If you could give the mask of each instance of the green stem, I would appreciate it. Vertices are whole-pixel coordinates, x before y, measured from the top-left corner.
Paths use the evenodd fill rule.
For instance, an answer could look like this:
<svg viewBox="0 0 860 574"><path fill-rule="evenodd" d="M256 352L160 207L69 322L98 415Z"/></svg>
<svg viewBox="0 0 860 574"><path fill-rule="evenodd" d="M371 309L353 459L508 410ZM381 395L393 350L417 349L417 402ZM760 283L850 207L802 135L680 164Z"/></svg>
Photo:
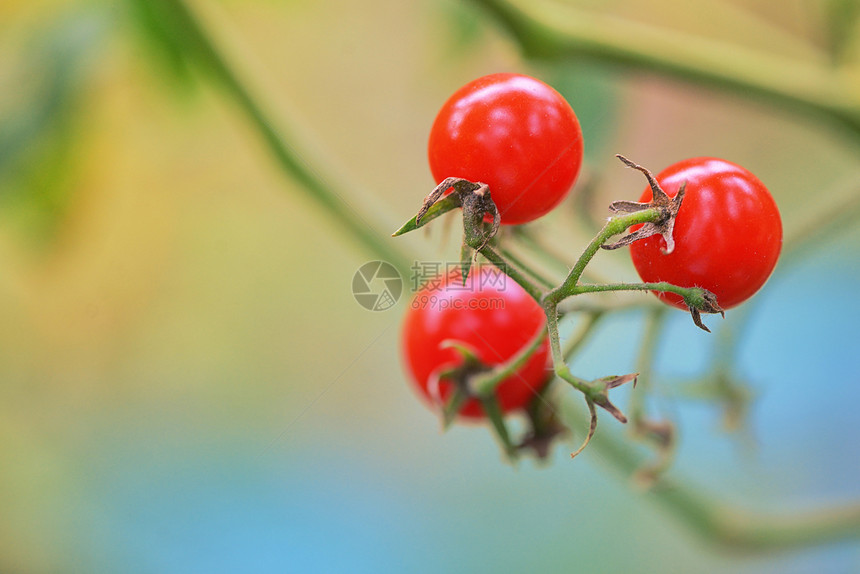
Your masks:
<svg viewBox="0 0 860 574"><path fill-rule="evenodd" d="M639 352L636 369L639 374L639 392L631 394L628 411L635 428L638 423L644 419L644 398L650 389L654 360L661 331L665 321L666 313L665 306L651 308L646 317L642 343Z"/></svg>
<svg viewBox="0 0 860 574"><path fill-rule="evenodd" d="M534 299L539 303L543 296L542 290L538 287L514 267L509 264L506 260L489 245L484 245L479 252L490 262L510 277L517 283Z"/></svg>
<svg viewBox="0 0 860 574"><path fill-rule="evenodd" d="M542 241L530 230L520 227L512 232L519 244L528 249L534 256L539 257L546 263L554 267L561 273L567 274L571 271L568 263L562 255L556 252L554 246ZM587 270L583 272L582 277L587 277L594 282L605 282L602 277L597 277L592 270Z"/></svg>
<svg viewBox="0 0 860 574"><path fill-rule="evenodd" d="M311 166L297 148L298 139L288 130L275 127L276 123L272 114L267 111L232 64L218 47L204 24L186 0L151 0L153 9L168 21L165 28L182 37L173 38L186 54L225 91L244 114L270 151L284 174L300 184L301 188L335 221L339 228L350 234L373 256L382 258L396 266L403 273L409 273L410 261L388 236L378 230L386 227L381 225L372 225L368 214L362 214L345 199L350 198L355 204L358 193L355 189L337 189L318 174L322 171Z"/></svg>
<svg viewBox="0 0 860 574"><path fill-rule="evenodd" d="M805 547L860 536L860 505L848 505L830 510L791 514L785 513L771 515L728 506L703 491L701 487L689 485L684 481L665 476L658 478L646 497L670 511L705 542L729 549L752 552ZM645 461L639 452L610 429L604 429L593 437L590 449L600 453L598 458L626 479L632 478ZM587 419L575 409L563 409L570 427L577 427L588 423Z"/></svg>
<svg viewBox="0 0 860 574"><path fill-rule="evenodd" d="M551 302L545 302L544 308L547 319L547 330L550 342L551 355L555 372L558 377L562 379L587 396L592 394L593 388L584 380L574 376L565 362L565 357L561 346L559 334L559 322L557 305Z"/></svg>
<svg viewBox="0 0 860 574"><path fill-rule="evenodd" d="M678 295L686 299L694 296L701 289L694 287L690 288L680 287L667 282L655 282L653 283L627 283L605 284L580 284L573 287L567 291L567 296L571 296L586 293L610 292L625 291L649 291L670 292Z"/></svg>
<svg viewBox="0 0 860 574"><path fill-rule="evenodd" d="M510 250L505 248L501 248L500 253L504 258L510 261L519 268L529 275L539 283L547 288L553 288L556 284L548 279L524 261Z"/></svg>
<svg viewBox="0 0 860 574"><path fill-rule="evenodd" d="M550 246L542 244L535 235L534 231L522 226L517 226L511 233L518 243L529 250L533 255L541 258L545 263L554 267L561 273L565 274L569 273L569 266L559 254L554 253Z"/></svg>
<svg viewBox="0 0 860 574"><path fill-rule="evenodd" d="M518 0L472 0L493 14L512 34L528 56L549 59L587 57L628 67L638 71L654 71L682 79L735 92L745 97L753 96L780 105L787 105L806 113L823 114L848 126L856 133L860 131L860 112L854 75L847 70L831 67L823 61L805 60L769 53L667 28L656 27L628 19L564 4Z"/></svg>
<svg viewBox="0 0 860 574"><path fill-rule="evenodd" d="M502 365L479 377L474 381L474 389L476 394L480 396L492 396L497 386L505 379L515 374L533 355L540 348L546 337L546 329L542 326L527 346L520 350L518 354Z"/></svg>
<svg viewBox="0 0 860 574"><path fill-rule="evenodd" d="M546 295L546 300L557 304L562 300L577 293L577 285L586 267L603 245L612 237L622 233L633 225L655 221L662 215L659 209L651 208L610 219L599 233L594 237L570 271L564 282ZM593 285L589 291L595 292L602 290L622 290L620 289L612 289L608 286ZM600 290L596 287L608 287Z"/></svg>
<svg viewBox="0 0 860 574"><path fill-rule="evenodd" d="M514 461L517 455L517 451L516 447L513 443L505 421L503 413L495 395L491 395L480 400L485 413L490 421L507 457L510 461Z"/></svg>
<svg viewBox="0 0 860 574"><path fill-rule="evenodd" d="M846 198L830 209L786 233L779 262L780 268L796 263L823 244L843 234L860 220L860 191L855 190Z"/></svg>

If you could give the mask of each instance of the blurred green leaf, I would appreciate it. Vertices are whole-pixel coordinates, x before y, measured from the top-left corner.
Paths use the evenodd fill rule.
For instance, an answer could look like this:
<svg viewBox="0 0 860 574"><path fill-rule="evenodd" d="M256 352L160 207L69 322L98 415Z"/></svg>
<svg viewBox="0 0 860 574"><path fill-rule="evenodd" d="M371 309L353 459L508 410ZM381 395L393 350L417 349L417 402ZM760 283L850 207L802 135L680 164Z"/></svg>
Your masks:
<svg viewBox="0 0 860 574"><path fill-rule="evenodd" d="M482 15L475 7L467 3L455 2L444 2L439 5L439 9L442 13L444 20L442 24L445 29L444 42L441 42L447 55L454 59L462 58L464 52L472 50L485 39L485 25L482 21Z"/></svg>
<svg viewBox="0 0 860 574"><path fill-rule="evenodd" d="M188 89L193 86L191 70L193 66L189 60L190 56L178 40L182 35L182 30L177 28L178 24L177 19L172 17L169 11L160 0L128 0L131 18L138 28L140 38L152 55L154 61L162 65L170 77L174 80L173 85L178 88Z"/></svg>
<svg viewBox="0 0 860 574"><path fill-rule="evenodd" d="M4 82L20 89L13 94L15 99L0 100L0 205L9 221L38 242L49 240L54 234L72 193L69 174L74 167L80 124L77 114L82 94L90 74L92 57L104 39L108 28L104 13L87 12L73 14L35 31L32 42Z"/></svg>
<svg viewBox="0 0 860 574"><path fill-rule="evenodd" d="M832 60L836 63L842 62L850 50L854 41L854 33L860 14L860 0L828 0L825 4L825 21L827 28L827 35L828 47Z"/></svg>

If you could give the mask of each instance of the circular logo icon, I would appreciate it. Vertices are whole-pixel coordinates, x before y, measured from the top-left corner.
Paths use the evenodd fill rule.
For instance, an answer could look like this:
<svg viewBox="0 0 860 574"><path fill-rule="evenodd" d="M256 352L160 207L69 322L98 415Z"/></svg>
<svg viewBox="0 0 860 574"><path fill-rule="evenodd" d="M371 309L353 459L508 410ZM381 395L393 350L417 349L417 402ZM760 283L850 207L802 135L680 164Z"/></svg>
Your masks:
<svg viewBox="0 0 860 574"><path fill-rule="evenodd" d="M401 296L403 288L403 281L397 269L392 265L384 261L373 261L364 264L354 274L352 284L352 292L357 302L363 307L371 311L384 311L394 306Z"/></svg>

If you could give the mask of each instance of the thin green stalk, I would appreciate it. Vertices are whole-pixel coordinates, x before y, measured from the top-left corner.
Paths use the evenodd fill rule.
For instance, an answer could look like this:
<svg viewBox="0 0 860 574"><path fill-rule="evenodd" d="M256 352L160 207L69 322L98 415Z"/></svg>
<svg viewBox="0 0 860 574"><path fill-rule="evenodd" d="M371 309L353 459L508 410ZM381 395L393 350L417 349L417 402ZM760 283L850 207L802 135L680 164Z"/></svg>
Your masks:
<svg viewBox="0 0 860 574"><path fill-rule="evenodd" d="M633 225L655 221L662 216L661 210L655 208L651 208L610 219L599 233L594 237L570 271L564 282L558 287L547 294L546 300L557 304L562 300L576 293L577 284L588 264L600 249L611 237L621 234ZM591 291L600 290L595 288Z"/></svg>
<svg viewBox="0 0 860 574"><path fill-rule="evenodd" d="M570 270L569 266L561 256L553 251L550 246L544 245L536 238L533 230L526 229L525 227L518 227L511 231L513 236L517 242L529 250L534 255L541 258L545 263L554 267L561 273L567 274Z"/></svg>
<svg viewBox="0 0 860 574"><path fill-rule="evenodd" d="M735 49L696 38L589 13L573 7L564 8L554 5L521 5L510 0L474 0L494 11L530 53L548 57L579 54L710 83L824 113L843 121L856 130L860 124L860 109L846 78L832 71L751 51ZM208 73L237 104L264 141L286 175L295 180L338 224L374 255L384 258L408 273L411 261L382 233L377 232L344 198L356 196L351 191L335 189L311 167L297 150L291 133L275 127L275 122L217 46L207 30L185 0L149 0L162 17L171 20L166 29L173 31L173 40L198 67ZM664 478L657 481L650 496L672 511L704 538L734 548L753 550L797 547L845 537L860 537L860 507L852 506L833 511L785 516L764 516L731 510L686 484ZM587 264L605 240L598 236L579 260L563 285L544 300L551 346L557 374L589 397L595 388L572 375L566 366L558 335L557 302L571 294L611 290L656 289L672 291L663 284L596 286L577 285ZM595 436L593 446L601 451L601 458L625 475L630 476L641 466L640 456L629 446L607 431ZM494 264L501 267L536 300L541 300L541 291L489 247L481 251ZM497 429L504 441L508 430Z"/></svg>
<svg viewBox="0 0 860 574"><path fill-rule="evenodd" d="M632 393L627 411L628 410L631 420L635 425L644 419L644 398L650 389L654 360L663 325L665 324L666 310L665 306L651 308L646 316L642 342L637 360L637 371L639 375L638 383L640 388L638 393Z"/></svg>
<svg viewBox="0 0 860 574"><path fill-rule="evenodd" d="M860 219L860 191L855 190L848 198L802 225L786 232L779 264L781 268L796 263L813 250L841 235L857 224Z"/></svg>
<svg viewBox="0 0 860 574"><path fill-rule="evenodd" d="M664 476L657 479L647 493L647 498L667 509L705 542L730 550L757 552L796 549L860 536L860 505L845 505L830 510L793 513L767 514L729 506L705 492L702 488L678 479ZM590 448L599 453L598 461L607 464L625 479L631 479L646 461L640 452L609 429L604 429L593 437ZM573 409L563 409L568 425L577 427L588 423L583 415Z"/></svg>
<svg viewBox="0 0 860 574"><path fill-rule="evenodd" d="M555 371L558 377L564 380L582 393L587 397L591 395L594 389L584 380L574 376L565 362L564 354L561 346L559 334L559 322L557 306L550 302L544 303L544 308L547 319L547 330L550 342L551 355Z"/></svg>
<svg viewBox="0 0 860 574"><path fill-rule="evenodd" d="M508 459L512 461L516 460L517 453L517 449L512 440L505 421L504 416L498 401L494 394L481 399L481 404L487 416L491 423Z"/></svg>
<svg viewBox="0 0 860 574"><path fill-rule="evenodd" d="M570 266L566 260L558 253L553 246L539 240L531 230L519 228L513 231L515 237L519 243L530 251L534 256L539 257L546 263L554 267L561 273L566 274L570 272ZM607 282L593 274L593 270L587 270L583 272L582 277L587 277L594 282Z"/></svg>
<svg viewBox="0 0 860 574"><path fill-rule="evenodd" d="M826 60L805 60L774 54L668 28L658 27L568 4L514 0L472 0L493 14L512 34L528 56L549 59L585 57L625 66L638 71L654 71L685 80L732 91L746 97L753 97L808 113L823 114L848 126L857 134L860 130L860 104L855 94L853 74L829 65Z"/></svg>
<svg viewBox="0 0 860 574"><path fill-rule="evenodd" d="M475 392L480 396L487 396L492 395L496 388L502 381L516 373L534 354L540 347L547 335L545 327L541 327L528 345L522 349L512 358L499 367L480 377L476 378L474 385Z"/></svg>
<svg viewBox="0 0 860 574"><path fill-rule="evenodd" d="M667 282L655 282L651 283L626 283L604 284L579 284L566 291L569 296L587 293L613 292L624 291L651 291L668 292L676 294L686 299L695 295L699 288L686 288L677 286Z"/></svg>
<svg viewBox="0 0 860 574"><path fill-rule="evenodd" d="M556 284L537 271L530 265L526 263L509 249L501 248L500 253L504 258L510 261L519 268L529 275L539 283L547 288L553 288Z"/></svg>
<svg viewBox="0 0 860 574"><path fill-rule="evenodd" d="M187 56L219 85L245 115L274 157L278 165L286 175L298 183L301 187L336 223L340 229L353 236L368 252L393 264L403 273L409 274L411 262L386 234L379 232L376 225L371 225L369 214L362 214L345 199L357 197L355 190L337 189L320 175L320 171L311 166L297 149L297 139L287 130L277 126L274 117L251 91L233 63L224 55L200 18L186 0L150 0L151 6L161 17L170 20L163 26L177 37L171 39L183 48L183 54Z"/></svg>
<svg viewBox="0 0 860 574"><path fill-rule="evenodd" d="M479 251L486 259L510 277L517 283L533 298L539 303L543 296L543 292L517 269L509 264L506 260L489 245L484 245Z"/></svg>

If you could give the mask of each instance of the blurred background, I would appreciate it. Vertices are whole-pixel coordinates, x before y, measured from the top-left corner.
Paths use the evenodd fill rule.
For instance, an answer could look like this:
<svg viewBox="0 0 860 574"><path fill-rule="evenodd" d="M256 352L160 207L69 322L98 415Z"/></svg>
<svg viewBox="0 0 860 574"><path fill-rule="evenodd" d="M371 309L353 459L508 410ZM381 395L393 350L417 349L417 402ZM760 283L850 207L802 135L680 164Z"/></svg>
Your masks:
<svg viewBox="0 0 860 574"><path fill-rule="evenodd" d="M354 272L377 257L343 232L297 182L283 174L260 133L224 89L164 37L163 1L2 0L0 18L0 573L91 572L158 573L220 572L716 572L843 573L860 571L860 543L849 541L758 555L726 552L700 539L591 451L570 462L568 444L557 447L547 464L506 464L487 428L459 426L445 433L407 384L398 352L398 330L409 292L390 311L369 312L356 303L350 290ZM433 184L424 154L434 114L451 92L477 76L500 71L528 72L559 88L574 106L585 131L588 175L597 182L593 212L603 218L608 200L638 196L644 182L612 157L619 152L656 171L687 156L714 155L742 164L763 179L781 206L787 235L860 193L857 138L829 122L729 93L593 60L529 61L490 15L469 1L202 0L189 3L320 179L351 191L341 196L383 239L414 213ZM785 258L766 287L739 313L705 319L715 330L736 324L744 328L735 372L757 395L746 432L726 435L714 405L665 399L682 433L675 475L738 507L788 513L860 500L860 357L855 326L860 322L860 229L848 224L830 239ZM568 3L628 21L809 62L826 59L827 4L798 0L582 1ZM686 314L674 311L655 366L662 385L706 373L716 338L694 328ZM606 322L574 368L586 378L633 370L642 318L629 312ZM415 259L448 261L458 257L458 243L437 230L397 239ZM569 228L576 219L572 200L537 225L573 260L585 243ZM598 256L620 278L634 278L623 252ZM603 416L600 429L623 433L620 423Z"/></svg>

